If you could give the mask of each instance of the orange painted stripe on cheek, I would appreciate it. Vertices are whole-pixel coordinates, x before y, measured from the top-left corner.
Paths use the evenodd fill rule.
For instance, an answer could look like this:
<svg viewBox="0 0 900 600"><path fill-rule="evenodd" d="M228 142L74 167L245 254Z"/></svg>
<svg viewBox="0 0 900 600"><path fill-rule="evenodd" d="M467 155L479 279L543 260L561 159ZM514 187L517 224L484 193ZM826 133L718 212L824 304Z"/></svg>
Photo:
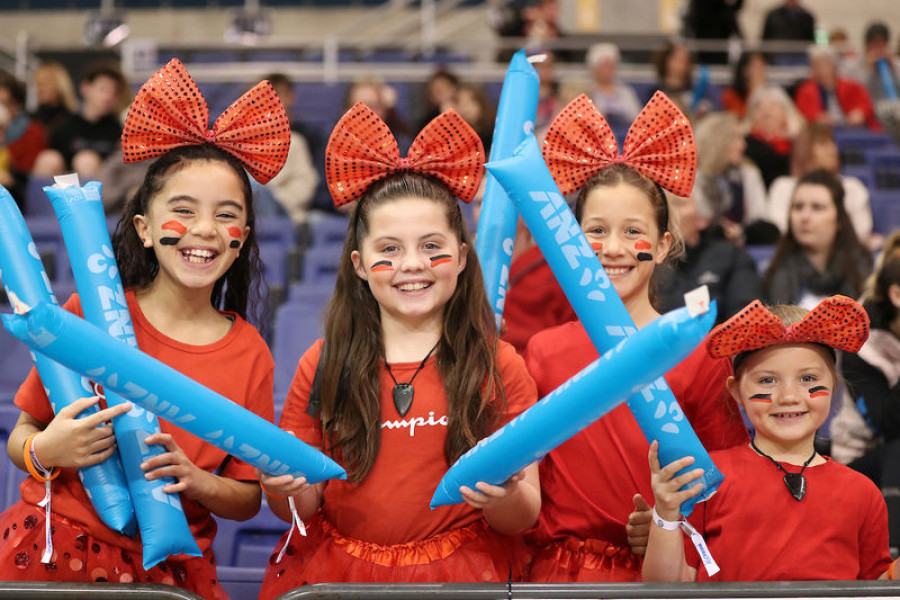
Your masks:
<svg viewBox="0 0 900 600"><path fill-rule="evenodd" d="M374 272L383 271L390 271L394 270L393 266L391 261L383 260L375 263L370 267L370 271Z"/></svg>
<svg viewBox="0 0 900 600"><path fill-rule="evenodd" d="M652 247L650 243L644 240L639 240L635 243L634 248L637 250L648 250Z"/></svg>
<svg viewBox="0 0 900 600"><path fill-rule="evenodd" d="M161 225L161 230L170 230L182 235L187 232L187 228L182 224L177 221L169 221Z"/></svg>
<svg viewBox="0 0 900 600"><path fill-rule="evenodd" d="M229 235L235 238L240 238L242 233L241 229L235 226L231 226L227 228L227 233L228 231Z"/></svg>
<svg viewBox="0 0 900 600"><path fill-rule="evenodd" d="M829 395L828 389L824 386L819 386L815 387L809 389L810 398L824 397Z"/></svg>
<svg viewBox="0 0 900 600"><path fill-rule="evenodd" d="M447 263L452 262L452 255L438 255L430 258L432 268Z"/></svg>
<svg viewBox="0 0 900 600"><path fill-rule="evenodd" d="M772 403L772 394L766 394L762 393L760 394L755 394L748 399L752 402Z"/></svg>
<svg viewBox="0 0 900 600"><path fill-rule="evenodd" d="M603 248L603 243L601 242L591 242L590 245L593 251L596 252L601 251Z"/></svg>

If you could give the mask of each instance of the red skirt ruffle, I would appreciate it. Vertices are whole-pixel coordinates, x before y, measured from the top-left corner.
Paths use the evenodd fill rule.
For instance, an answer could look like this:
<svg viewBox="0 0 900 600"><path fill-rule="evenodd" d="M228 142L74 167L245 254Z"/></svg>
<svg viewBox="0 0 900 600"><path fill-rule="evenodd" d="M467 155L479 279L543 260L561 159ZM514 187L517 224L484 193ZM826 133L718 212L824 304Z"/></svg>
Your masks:
<svg viewBox="0 0 900 600"><path fill-rule="evenodd" d="M143 570L141 555L97 539L78 523L51 512L51 538L54 545L50 563L44 564L40 562L45 548L45 510L20 500L0 515L0 580L11 581L160 583L179 587L191 591L205 599L228 600L228 596L218 581L213 553L210 549L200 557L171 558L147 570Z"/></svg>
<svg viewBox="0 0 900 600"><path fill-rule="evenodd" d="M636 582L641 581L642 558L631 552L630 548L621 548L604 541L593 539L583 540L572 537L542 546L532 547L533 557L527 579L532 582L548 583L563 582Z"/></svg>
<svg viewBox="0 0 900 600"><path fill-rule="evenodd" d="M275 562L287 536L282 537L269 560L260 595L261 599L273 598L303 585L331 582L494 582L521 581L528 558L528 551L521 537L500 535L482 519L465 527L448 531L421 541L398 545L381 545L343 536L319 513L306 524L307 537L301 536L295 531L281 561Z"/></svg>

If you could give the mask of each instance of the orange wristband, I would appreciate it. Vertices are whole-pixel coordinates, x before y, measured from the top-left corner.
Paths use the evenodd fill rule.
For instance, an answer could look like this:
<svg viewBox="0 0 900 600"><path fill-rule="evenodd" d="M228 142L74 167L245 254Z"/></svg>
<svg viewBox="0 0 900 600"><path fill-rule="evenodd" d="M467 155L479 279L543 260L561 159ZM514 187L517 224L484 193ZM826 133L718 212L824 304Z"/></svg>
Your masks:
<svg viewBox="0 0 900 600"><path fill-rule="evenodd" d="M900 559L893 562L889 568L888 573L888 580L897 580L897 575L896 570L898 562L900 562Z"/></svg>
<svg viewBox="0 0 900 600"><path fill-rule="evenodd" d="M263 492L268 496L279 499L284 499L285 497L286 496L277 495L272 493L266 489L262 482L258 482Z"/></svg>
<svg viewBox="0 0 900 600"><path fill-rule="evenodd" d="M35 437L41 432L35 432L28 437L23 448L23 456L26 467L31 476L42 482L48 482L58 477L61 471L57 466L47 471L42 468L44 472L50 474L44 475L38 471L35 461L35 457L33 451L33 444Z"/></svg>

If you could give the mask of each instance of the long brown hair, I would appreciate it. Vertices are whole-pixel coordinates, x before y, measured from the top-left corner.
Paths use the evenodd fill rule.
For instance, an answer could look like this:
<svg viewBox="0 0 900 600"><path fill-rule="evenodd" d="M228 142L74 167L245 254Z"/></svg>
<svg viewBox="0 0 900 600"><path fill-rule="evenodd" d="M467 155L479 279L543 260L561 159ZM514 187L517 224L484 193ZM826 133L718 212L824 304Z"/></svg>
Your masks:
<svg viewBox="0 0 900 600"><path fill-rule="evenodd" d="M897 318L898 310L890 298L890 286L895 285L900 285L900 231L896 231L889 236L879 257L873 273L866 282L863 301L863 305L869 315L873 328L890 329L891 323Z"/></svg>
<svg viewBox="0 0 900 600"><path fill-rule="evenodd" d="M380 442L380 361L385 353L379 307L367 283L357 276L350 255L359 250L368 231L370 214L373 209L399 199L412 198L435 203L444 208L449 224L461 243L471 245L458 202L444 185L424 175L405 173L388 177L369 188L357 204L346 237L333 296L326 310L321 391L321 414L326 446L333 455L339 455L352 483L363 480L375 464ZM498 339L494 318L485 293L481 269L474 252L469 252L465 269L459 274L456 288L444 309L442 331L436 353L436 361L448 402L448 424L444 455L449 465L493 430L505 405L505 393L495 363Z"/></svg>
<svg viewBox="0 0 900 600"><path fill-rule="evenodd" d="M802 185L820 185L827 189L837 212L837 232L831 246L828 259L828 268L841 274L851 285L856 297L862 290L865 276L858 271L858 260L860 256L870 257L869 252L858 239L844 203L845 194L843 186L837 176L825 170L813 170L799 178L792 194ZM780 238L766 273L765 280L766 289L770 290L776 274L788 257L805 252L793 233L789 218L788 231Z"/></svg>

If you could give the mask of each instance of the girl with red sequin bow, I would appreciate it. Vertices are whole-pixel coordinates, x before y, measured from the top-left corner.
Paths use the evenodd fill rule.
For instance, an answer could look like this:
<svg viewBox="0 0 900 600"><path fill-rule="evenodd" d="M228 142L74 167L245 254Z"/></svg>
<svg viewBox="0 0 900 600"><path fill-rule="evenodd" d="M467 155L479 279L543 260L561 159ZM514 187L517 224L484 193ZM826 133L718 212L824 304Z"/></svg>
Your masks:
<svg viewBox="0 0 900 600"><path fill-rule="evenodd" d="M238 100L208 130L208 108L194 82L176 58L143 85L129 111L121 141L126 162L157 157L122 218L112 241L139 349L269 420L273 419L272 391L274 362L264 340L245 319L252 308L261 306L257 295L261 272L255 235L251 189L246 170L263 183L279 172L289 148L289 124L283 108L269 82L261 83ZM22 413L9 439L8 449L15 464L36 474L21 485L22 499L0 517L0 580L148 582L176 585L206 598L228 598L218 581L211 544L217 528L212 515L241 520L252 517L259 509L262 495L253 468L160 418L161 433L148 436L144 443L164 446L166 451L141 464L147 479L172 476L177 482L163 488L166 493L178 493L191 530L203 554L199 557L176 556L144 571L140 541L108 529L95 514L75 469L101 461L116 449L111 427L101 423L131 406L128 402L79 421L78 413L99 399L81 398L55 416L34 369L14 397ZM54 477L52 507L52 557L42 562L45 511L37 506L46 492L37 477ZM64 306L80 316L81 304L76 294Z"/></svg>
<svg viewBox="0 0 900 600"><path fill-rule="evenodd" d="M886 505L880 491L868 478L816 452L814 445L816 432L826 420L836 385L835 349L856 353L869 334L869 320L862 306L845 296L832 296L810 311L785 304L766 309L758 299L711 333L706 348L713 357L733 357L735 374L727 380L728 391L744 410L756 433L750 443L710 454L726 479L712 498L696 506L688 521L707 541L709 553L721 569L711 577L705 568L698 568L699 558L680 530L685 527L679 503L699 492L700 485L693 485L700 472L695 469L673 478L694 460L688 456L661 468L655 442L648 453L656 501L642 575L649 581L853 580L887 578L890 561Z"/></svg>
<svg viewBox="0 0 900 600"><path fill-rule="evenodd" d="M563 194L578 192L574 214L638 329L659 317L651 282L654 270L671 256L678 245L677 234L670 228L669 209L662 187L684 197L691 193L696 162L692 131L685 117L664 94L657 93L629 129L622 154L606 120L585 96L574 99L551 124L543 145L543 156ZM638 581L649 522L639 510L630 518L632 508L644 508L651 491L645 460L648 444L630 411L623 404L548 455L540 464L542 510L538 525L529 535L535 554L529 579L537 582ZM698 349L664 377L703 444L709 451L746 442L747 434L738 414L728 405L723 385L731 369L726 360L714 360ZM542 397L556 388L600 356L578 320L533 335L524 356Z"/></svg>
<svg viewBox="0 0 900 600"><path fill-rule="evenodd" d="M406 158L400 158L395 140L383 121L361 102L342 116L330 138L325 158L328 187L337 205L357 201L346 238L333 297L325 315L325 335L300 358L279 425L339 460L348 471L348 480L308 485L303 478L260 476L274 513L291 521L290 502L304 521L306 536L292 535L280 542L267 567L261 597L271 598L308 582L502 582L520 578L526 555L521 534L534 523L541 505L535 464L500 487L479 483L476 489L462 489L466 503L429 510L430 498L450 464L471 447L536 401L535 387L514 347L498 339L479 266L456 199L471 201L482 177L484 154L478 135L452 110L439 115L415 139Z"/></svg>

